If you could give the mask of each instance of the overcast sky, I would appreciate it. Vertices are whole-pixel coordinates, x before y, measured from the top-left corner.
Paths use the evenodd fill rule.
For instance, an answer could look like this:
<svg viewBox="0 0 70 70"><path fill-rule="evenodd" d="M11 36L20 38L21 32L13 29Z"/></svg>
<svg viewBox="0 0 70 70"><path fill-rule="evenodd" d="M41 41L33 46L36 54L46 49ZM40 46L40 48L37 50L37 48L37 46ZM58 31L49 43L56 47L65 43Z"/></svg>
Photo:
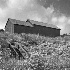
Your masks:
<svg viewBox="0 0 70 70"><path fill-rule="evenodd" d="M36 20L34 21L39 21L50 24L53 24L57 26L61 29L61 34L66 33L70 33L70 0L0 0L0 28L4 28L8 18L11 18L20 20L25 21L27 19Z"/></svg>

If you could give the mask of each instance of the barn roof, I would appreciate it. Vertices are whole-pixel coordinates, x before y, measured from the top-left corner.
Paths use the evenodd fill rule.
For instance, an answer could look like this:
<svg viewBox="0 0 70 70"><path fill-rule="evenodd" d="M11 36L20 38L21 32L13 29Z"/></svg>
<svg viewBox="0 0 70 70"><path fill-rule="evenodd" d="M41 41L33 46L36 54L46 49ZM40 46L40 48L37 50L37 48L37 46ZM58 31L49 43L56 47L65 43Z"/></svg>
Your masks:
<svg viewBox="0 0 70 70"><path fill-rule="evenodd" d="M27 26L33 27L33 24L44 26L54 28L59 29L61 29L56 26L52 24L49 24L45 23L32 20L28 19L26 20L28 21L22 21L14 19L8 18L8 20L12 22L12 24L24 25Z"/></svg>
<svg viewBox="0 0 70 70"><path fill-rule="evenodd" d="M28 22L18 20L9 18L8 20L13 24L23 25L33 27L33 25Z"/></svg>
<svg viewBox="0 0 70 70"><path fill-rule="evenodd" d="M28 19L26 20L32 24L34 24L44 26L54 28L59 29L61 29L56 26L52 24L49 24L45 23L32 20Z"/></svg>

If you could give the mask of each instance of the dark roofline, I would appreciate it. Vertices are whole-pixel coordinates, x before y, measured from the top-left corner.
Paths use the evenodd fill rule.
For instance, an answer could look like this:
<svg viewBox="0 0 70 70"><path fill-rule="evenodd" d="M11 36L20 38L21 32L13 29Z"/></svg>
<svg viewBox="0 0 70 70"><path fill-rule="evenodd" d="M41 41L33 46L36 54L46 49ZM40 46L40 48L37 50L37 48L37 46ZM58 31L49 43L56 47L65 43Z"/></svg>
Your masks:
<svg viewBox="0 0 70 70"><path fill-rule="evenodd" d="M28 22L34 25L31 21L38 22L39 24L34 24L37 25L45 26L46 25L42 25L41 23L48 25L50 25L54 26L55 30L56 29L62 30L56 26L52 24L48 24L41 22L36 21L28 19L27 20L26 22ZM49 28L54 28L50 26ZM47 25L46 28L47 27L48 27Z"/></svg>
<svg viewBox="0 0 70 70"><path fill-rule="evenodd" d="M30 23L25 21L22 21L14 19L8 18L8 21L11 21L13 25L14 24L17 25L15 24L22 25L33 27L34 26Z"/></svg>
<svg viewBox="0 0 70 70"><path fill-rule="evenodd" d="M22 22L24 21L14 19L10 18L7 19L9 20L13 20Z"/></svg>
<svg viewBox="0 0 70 70"><path fill-rule="evenodd" d="M27 19L26 22L29 22L33 27L33 25L30 21L30 19Z"/></svg>
<svg viewBox="0 0 70 70"><path fill-rule="evenodd" d="M8 22L10 20L13 24L19 24L20 25L30 26L33 27L34 26L34 24L36 25L45 26L50 28L58 29L61 30L61 29L54 25L53 24L47 24L48 23L38 22L38 21L30 20L30 19L27 19L26 21L20 21L21 20L11 19L11 18L8 18ZM31 21L35 22L35 23L32 23ZM16 22L20 22L20 24ZM28 24L26 23L29 22ZM38 23L37 25L36 22ZM14 23L13 22L14 21ZM30 23L30 24L29 23ZM28 24L29 24L29 25ZM42 25L43 24L43 25ZM46 25L47 25L47 26Z"/></svg>

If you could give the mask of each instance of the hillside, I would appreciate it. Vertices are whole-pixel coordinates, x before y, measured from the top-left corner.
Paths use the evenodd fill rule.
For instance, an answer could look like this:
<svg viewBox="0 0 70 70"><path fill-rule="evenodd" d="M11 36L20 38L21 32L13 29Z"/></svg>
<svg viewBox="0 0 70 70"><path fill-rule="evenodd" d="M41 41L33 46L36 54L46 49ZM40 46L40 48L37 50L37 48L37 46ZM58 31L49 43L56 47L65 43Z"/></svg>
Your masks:
<svg viewBox="0 0 70 70"><path fill-rule="evenodd" d="M18 34L2 33L0 33L0 69L9 70L70 70L70 36L58 37L53 38L51 37L46 37L33 34L24 34L26 33Z"/></svg>

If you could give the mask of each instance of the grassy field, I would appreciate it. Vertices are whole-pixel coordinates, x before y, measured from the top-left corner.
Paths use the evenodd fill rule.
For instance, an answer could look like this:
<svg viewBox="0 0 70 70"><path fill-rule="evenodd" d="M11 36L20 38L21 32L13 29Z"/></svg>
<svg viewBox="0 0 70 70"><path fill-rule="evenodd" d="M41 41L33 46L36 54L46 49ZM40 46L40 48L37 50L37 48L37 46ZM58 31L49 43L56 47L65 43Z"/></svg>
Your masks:
<svg viewBox="0 0 70 70"><path fill-rule="evenodd" d="M49 37L41 36L33 34L24 34L26 33L18 34L2 33L0 33L0 70L2 69L3 70L70 70L70 36L58 37L52 38L54 37Z"/></svg>

